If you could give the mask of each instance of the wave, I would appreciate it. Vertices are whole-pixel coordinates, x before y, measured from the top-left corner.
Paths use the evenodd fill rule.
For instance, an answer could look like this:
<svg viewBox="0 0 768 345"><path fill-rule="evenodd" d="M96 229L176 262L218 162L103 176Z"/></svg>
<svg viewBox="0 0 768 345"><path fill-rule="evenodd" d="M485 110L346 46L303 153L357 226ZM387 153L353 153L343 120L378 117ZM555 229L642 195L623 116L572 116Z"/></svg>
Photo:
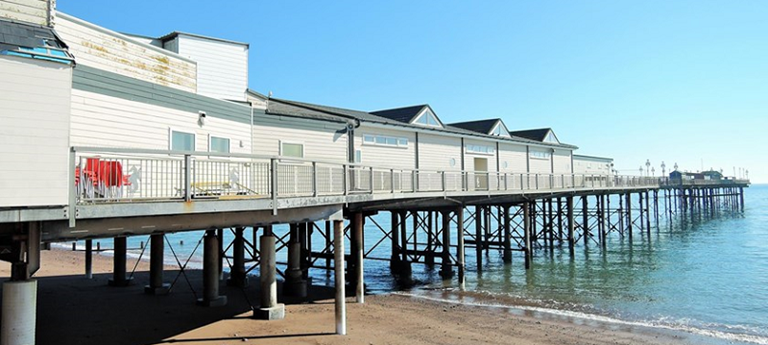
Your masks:
<svg viewBox="0 0 768 345"><path fill-rule="evenodd" d="M457 295L458 299L444 298L431 296L426 293L400 292L393 292L390 294L414 298L418 298L441 303L464 305L488 308L511 309L522 311L532 312L555 316L564 317L610 324L662 329L693 334L727 341L768 345L768 336L753 334L744 334L748 332L755 333L759 330L743 325L728 325L709 323L706 328L690 325L691 320L674 320L669 318L656 320L643 320L631 321L603 315L570 310L549 308L535 305L542 301L533 301L509 304L490 303L476 300L470 301L462 300L462 296ZM745 333L734 333L718 330L718 328L731 330ZM441 289L450 293L452 289Z"/></svg>

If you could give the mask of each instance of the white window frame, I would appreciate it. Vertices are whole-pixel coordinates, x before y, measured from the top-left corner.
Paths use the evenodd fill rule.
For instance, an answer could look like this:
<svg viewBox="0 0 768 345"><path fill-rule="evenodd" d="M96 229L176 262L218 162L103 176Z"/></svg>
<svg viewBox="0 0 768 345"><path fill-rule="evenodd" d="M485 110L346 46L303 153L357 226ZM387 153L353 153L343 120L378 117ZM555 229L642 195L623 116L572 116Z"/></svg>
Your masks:
<svg viewBox="0 0 768 345"><path fill-rule="evenodd" d="M531 150L529 155L531 159L548 160L551 158L552 154L549 152L539 151L535 151Z"/></svg>
<svg viewBox="0 0 768 345"><path fill-rule="evenodd" d="M208 134L208 152L210 153L225 154L231 154L232 148L232 139L228 137L218 136L210 134ZM212 142L213 138L222 139L224 139L228 141L228 151L226 152L213 152L212 149Z"/></svg>
<svg viewBox="0 0 768 345"><path fill-rule="evenodd" d="M375 146L396 148L405 149L409 148L409 139L405 137L400 137L378 134L364 133L362 136L362 144L365 146ZM394 145L386 143L388 140L386 139L394 139L396 143ZM377 142L379 138L384 138L384 143L379 143ZM366 138L373 138L373 142L366 141ZM401 144L401 141L405 141L405 144Z"/></svg>
<svg viewBox="0 0 768 345"><path fill-rule="evenodd" d="M496 126L492 129L489 135L503 137L509 137L509 132L503 124L502 122L498 122ZM495 133L497 130L501 132L503 132L498 134Z"/></svg>
<svg viewBox="0 0 768 345"><path fill-rule="evenodd" d="M560 143L558 138L556 136L553 131L549 130L543 141L549 143L553 143L558 144ZM551 136L554 140L555 141L548 140L550 137Z"/></svg>
<svg viewBox="0 0 768 345"><path fill-rule="evenodd" d="M197 134L193 131L180 130L173 127L169 127L168 130L168 150L173 151L174 151L173 146L173 132L188 134L192 135L193 139L192 141L193 143L193 150L190 152L196 152ZM175 150L178 151L182 151L180 150Z"/></svg>
<svg viewBox="0 0 768 345"><path fill-rule="evenodd" d="M442 123L433 112L428 109L425 109L424 111L411 122L411 124L422 126L438 128L444 128L443 124ZM423 117L428 115L426 114L431 114L432 118L433 116L437 123L437 125L433 125L428 123L420 123L419 120Z"/></svg>
<svg viewBox="0 0 768 345"><path fill-rule="evenodd" d="M291 141L279 140L278 142L279 146L279 150L278 152L279 156L283 157L283 144L287 144L300 145L302 146L302 156L300 157L287 157L289 158L304 159L306 155L306 146L304 142L298 141Z"/></svg>
<svg viewBox="0 0 768 345"><path fill-rule="evenodd" d="M494 156L496 153L495 147L491 146L482 145L470 144L465 144L465 152L468 154ZM481 149L476 149L476 147L483 147L487 149L486 151L480 150Z"/></svg>

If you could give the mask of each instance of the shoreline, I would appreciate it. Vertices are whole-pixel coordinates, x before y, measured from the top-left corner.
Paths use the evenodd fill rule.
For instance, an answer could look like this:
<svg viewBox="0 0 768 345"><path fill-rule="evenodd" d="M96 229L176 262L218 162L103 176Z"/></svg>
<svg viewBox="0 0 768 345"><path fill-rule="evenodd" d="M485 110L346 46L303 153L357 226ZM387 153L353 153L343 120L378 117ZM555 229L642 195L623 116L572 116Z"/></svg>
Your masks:
<svg viewBox="0 0 768 345"><path fill-rule="evenodd" d="M734 340L727 340L659 327L592 319L531 306L494 305L458 291L427 291L419 290L366 296L366 304L355 304L348 300L348 319L349 335L334 336L332 289L314 286L310 303L299 303L281 298L286 303L286 320L268 322L250 319L249 303L258 303L256 284L245 290L228 288L222 283L221 294L227 294L231 302L225 308L204 308L195 306L192 301L200 276L198 269L189 271L189 285L181 278L172 294L167 296L146 296L141 293L143 282L147 277L148 260L139 261L133 286L123 289L106 287L113 263L108 255L94 255L93 266L94 280L83 278L83 253L69 250L43 251L43 266L36 276L39 282L38 299L38 344L68 343L93 344L116 341L110 335L124 333L142 335L143 340L120 339L119 344L160 344L170 342L233 344L256 339L266 344L400 344L461 344L472 343L505 344L510 342L526 344L733 344ZM92 321L98 326L98 331L81 334L71 320ZM167 266L166 281L176 276L178 267ZM0 275L8 276L9 265L0 265ZM128 266L132 267L137 261L129 259ZM451 298L439 298L431 295L445 295ZM164 321L168 317L174 321Z"/></svg>

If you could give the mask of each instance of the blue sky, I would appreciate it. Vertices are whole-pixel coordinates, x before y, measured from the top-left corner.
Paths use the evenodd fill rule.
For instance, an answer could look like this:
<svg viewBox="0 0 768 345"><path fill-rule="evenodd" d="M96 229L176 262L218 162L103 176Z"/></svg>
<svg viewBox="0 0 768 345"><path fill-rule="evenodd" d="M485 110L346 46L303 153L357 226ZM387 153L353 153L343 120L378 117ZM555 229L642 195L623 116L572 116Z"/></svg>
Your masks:
<svg viewBox="0 0 768 345"><path fill-rule="evenodd" d="M511 130L552 126L561 141L580 146L578 153L613 157L620 172L635 175L648 158L659 173L661 161L692 171L714 168L733 176L734 167L747 169L753 182L768 182L768 94L768 1L382 1L226 1L106 1L59 0L59 10L113 30L157 37L175 30L207 35L250 43L249 87L265 94L271 90L276 97L370 111L428 102L445 123L487 118L502 118Z"/></svg>

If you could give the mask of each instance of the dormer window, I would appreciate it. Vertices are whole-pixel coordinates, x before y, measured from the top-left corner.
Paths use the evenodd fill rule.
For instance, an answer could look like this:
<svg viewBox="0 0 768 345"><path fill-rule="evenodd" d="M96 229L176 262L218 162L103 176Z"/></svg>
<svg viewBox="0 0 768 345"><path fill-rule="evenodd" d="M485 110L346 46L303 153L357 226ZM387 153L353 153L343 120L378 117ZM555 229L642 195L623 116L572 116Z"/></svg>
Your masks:
<svg viewBox="0 0 768 345"><path fill-rule="evenodd" d="M506 137L510 136L508 131L501 121L500 120L489 134L495 136L502 136Z"/></svg>
<svg viewBox="0 0 768 345"><path fill-rule="evenodd" d="M544 142L551 143L559 144L560 143L559 141L552 131L549 131L549 132L546 137L545 136Z"/></svg>
<svg viewBox="0 0 768 345"><path fill-rule="evenodd" d="M433 113L428 109L427 109L415 120L413 122L414 124L418 124L426 126L437 127L442 127L442 126Z"/></svg>

